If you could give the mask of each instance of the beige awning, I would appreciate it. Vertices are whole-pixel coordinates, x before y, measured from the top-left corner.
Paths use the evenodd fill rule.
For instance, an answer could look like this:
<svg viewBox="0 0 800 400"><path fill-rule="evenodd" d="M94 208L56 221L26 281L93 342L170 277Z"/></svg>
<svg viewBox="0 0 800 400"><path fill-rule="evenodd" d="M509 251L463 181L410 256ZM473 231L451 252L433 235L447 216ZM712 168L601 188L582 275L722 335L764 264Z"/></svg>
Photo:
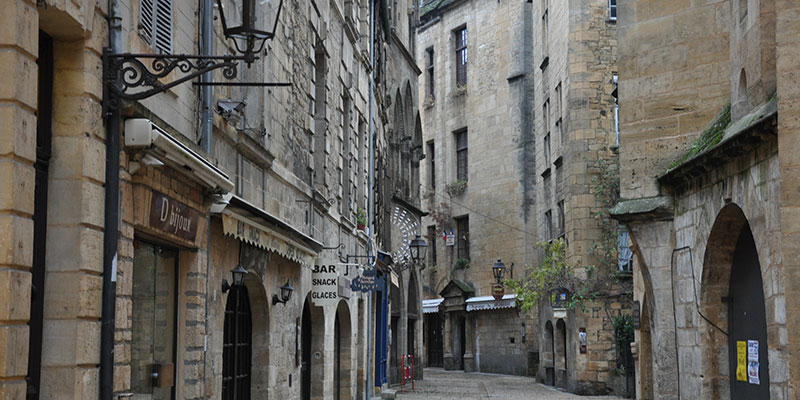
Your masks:
<svg viewBox="0 0 800 400"><path fill-rule="evenodd" d="M286 258L309 268L313 266L317 253L308 247L301 244L279 233L272 230L249 218L226 209L222 215L224 234L234 237L242 241L269 251L273 251Z"/></svg>

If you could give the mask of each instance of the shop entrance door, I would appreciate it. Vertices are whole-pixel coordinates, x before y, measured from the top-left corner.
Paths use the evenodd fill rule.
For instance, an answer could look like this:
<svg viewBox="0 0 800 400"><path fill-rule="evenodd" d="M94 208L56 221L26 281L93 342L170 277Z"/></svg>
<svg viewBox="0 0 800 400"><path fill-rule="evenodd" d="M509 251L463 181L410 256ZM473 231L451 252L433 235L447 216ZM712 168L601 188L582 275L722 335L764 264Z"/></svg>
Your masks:
<svg viewBox="0 0 800 400"><path fill-rule="evenodd" d="M163 248L136 240L134 244L134 255L132 309L131 385L134 400L167 400L174 399L175 365L177 271L178 251Z"/></svg>

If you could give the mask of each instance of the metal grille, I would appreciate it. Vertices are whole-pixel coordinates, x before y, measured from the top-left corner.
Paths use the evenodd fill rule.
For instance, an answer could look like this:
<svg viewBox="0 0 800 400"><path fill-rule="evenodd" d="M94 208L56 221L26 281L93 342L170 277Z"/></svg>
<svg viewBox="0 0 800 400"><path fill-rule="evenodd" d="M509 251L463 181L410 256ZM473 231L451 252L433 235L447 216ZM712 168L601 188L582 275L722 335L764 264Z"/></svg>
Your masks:
<svg viewBox="0 0 800 400"><path fill-rule="evenodd" d="M153 48L162 53L173 53L173 9L172 0L141 0L140 4L139 33L142 38Z"/></svg>
<svg viewBox="0 0 800 400"><path fill-rule="evenodd" d="M457 179L466 181L468 176L468 141L467 130L457 133L456 134L457 177Z"/></svg>
<svg viewBox="0 0 800 400"><path fill-rule="evenodd" d="M224 325L222 397L223 400L250 400L252 337L252 319L247 289L242 286L231 288L226 305Z"/></svg>
<svg viewBox="0 0 800 400"><path fill-rule="evenodd" d="M467 65L468 61L467 40L467 28L465 27L456 31L456 82L459 86L467 84Z"/></svg>

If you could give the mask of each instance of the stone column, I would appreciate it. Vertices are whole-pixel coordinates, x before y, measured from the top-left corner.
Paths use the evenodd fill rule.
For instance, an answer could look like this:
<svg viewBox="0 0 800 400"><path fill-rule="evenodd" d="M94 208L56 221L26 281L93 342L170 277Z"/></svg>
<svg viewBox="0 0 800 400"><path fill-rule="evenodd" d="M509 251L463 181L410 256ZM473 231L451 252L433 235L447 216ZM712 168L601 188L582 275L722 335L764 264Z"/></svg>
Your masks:
<svg viewBox="0 0 800 400"><path fill-rule="evenodd" d="M800 199L797 195L797 189L800 184L800 153L796 151L800 130L800 90L797 79L800 60L800 27L797 22L797 16L800 11L800 5L797 1L787 0L775 0L777 12L777 71L779 147L784 151L779 151L780 177L781 228L782 232L781 248L785 280L785 293L796 293L800 288L800 217ZM788 398L797 398L800 381L800 336L789 333L788 338L788 373L789 383L788 388L784 382L778 390L771 381L773 398L778 392ZM786 327L797 327L800 322L800 297L793 295L786 295ZM777 374L770 361L770 380Z"/></svg>
<svg viewBox="0 0 800 400"><path fill-rule="evenodd" d="M671 260L674 241L673 222L671 220L649 223L627 223L645 282L647 294L653 298L654 309L651 315L654 327L651 338L652 348L639 347L639 360L649 357L653 360L653 389L655 400L679 398L677 377L678 373L677 344L675 340L675 330L674 309L672 301L672 283Z"/></svg>
<svg viewBox="0 0 800 400"><path fill-rule="evenodd" d="M475 353L475 341L474 334L475 330L473 326L475 320L473 314L465 313L465 352L463 358L464 372L476 372Z"/></svg>
<svg viewBox="0 0 800 400"><path fill-rule="evenodd" d="M445 322L444 335L443 352L444 350L443 358L444 370L455 370L452 334L453 336L453 323L452 319L454 318L453 313L446 313L444 318Z"/></svg>

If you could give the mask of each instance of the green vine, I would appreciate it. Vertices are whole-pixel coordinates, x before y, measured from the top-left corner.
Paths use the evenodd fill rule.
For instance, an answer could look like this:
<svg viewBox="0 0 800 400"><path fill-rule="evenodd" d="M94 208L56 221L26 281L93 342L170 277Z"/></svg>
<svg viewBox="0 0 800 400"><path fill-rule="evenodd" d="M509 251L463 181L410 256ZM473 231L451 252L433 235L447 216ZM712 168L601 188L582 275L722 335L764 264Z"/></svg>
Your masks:
<svg viewBox="0 0 800 400"><path fill-rule="evenodd" d="M596 164L597 172L592 178L592 189L598 209L592 216L598 221L600 229L600 237L595 241L590 249L590 253L596 256L600 270L609 272L612 276L617 277L619 271L618 264L618 245L619 223L610 216L609 210L615 206L619 200L619 174L616 160L609 160L601 159Z"/></svg>
<svg viewBox="0 0 800 400"><path fill-rule="evenodd" d="M453 264L451 272L456 270L459 269L465 269L469 267L470 260L466 258L458 258Z"/></svg>
<svg viewBox="0 0 800 400"><path fill-rule="evenodd" d="M524 277L515 280L507 279L503 283L517 295L517 301L525 312L529 311L538 304L540 300L553 296L555 290L565 290L570 294L563 304L565 308L572 309L579 307L584 309L584 302L593 299L595 295L585 280L576 275L574 267L567 261L566 244L561 238L550 243L538 243L537 246L545 249L545 255L541 264L535 268L526 267ZM592 266L585 267L587 276L591 276L594 270Z"/></svg>

